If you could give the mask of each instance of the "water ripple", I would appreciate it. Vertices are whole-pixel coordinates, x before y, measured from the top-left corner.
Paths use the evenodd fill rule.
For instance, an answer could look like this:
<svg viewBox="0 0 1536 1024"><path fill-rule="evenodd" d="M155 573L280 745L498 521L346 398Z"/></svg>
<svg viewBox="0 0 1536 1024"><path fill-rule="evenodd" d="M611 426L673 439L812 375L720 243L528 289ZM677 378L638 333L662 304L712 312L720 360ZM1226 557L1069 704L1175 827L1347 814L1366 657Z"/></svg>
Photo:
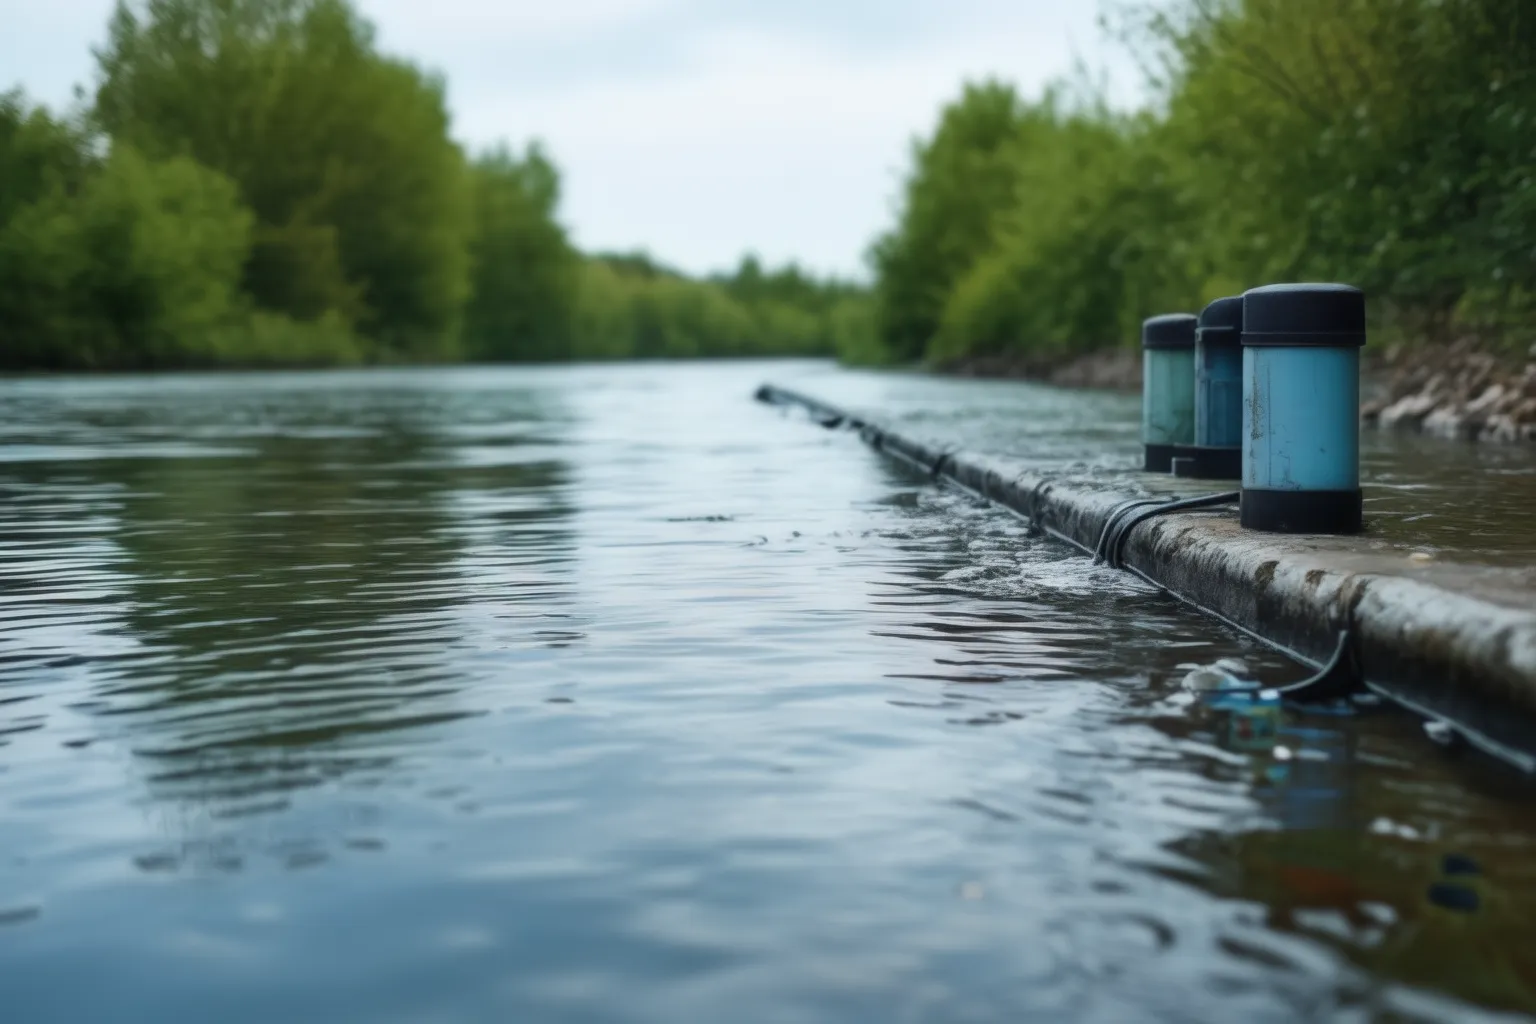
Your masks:
<svg viewBox="0 0 1536 1024"><path fill-rule="evenodd" d="M957 440L1080 472L1111 473L1134 442L1134 410L1122 399L1014 385L840 372L816 364L123 377L0 381L0 994L10 1019L270 1019L975 1020L1475 1019L1484 1010L1536 1010L1536 971L1521 939L1536 908L1536 815L1520 783L1429 754L1410 722L1391 717L1284 722L1280 738L1245 746L1178 687L1190 664L1240 654L1272 681L1296 672L1136 582L1031 536L1020 521L879 459L846 434L816 430L745 400L760 377L802 377L807 388L878 406ZM1449 854L1477 861L1472 915L1433 902ZM1403 461L1391 488L1415 486L1424 466Z"/></svg>

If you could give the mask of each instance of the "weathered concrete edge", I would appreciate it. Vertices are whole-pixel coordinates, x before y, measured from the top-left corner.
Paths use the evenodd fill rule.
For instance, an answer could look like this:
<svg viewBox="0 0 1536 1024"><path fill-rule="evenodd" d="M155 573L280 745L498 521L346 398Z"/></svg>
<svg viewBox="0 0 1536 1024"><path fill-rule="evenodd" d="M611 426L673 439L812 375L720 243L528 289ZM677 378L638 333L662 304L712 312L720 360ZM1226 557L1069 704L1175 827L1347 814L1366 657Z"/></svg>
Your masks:
<svg viewBox="0 0 1536 1024"><path fill-rule="evenodd" d="M1231 512L1195 512L1157 517L1131 531L1124 549L1125 566L1197 607L1317 663L1327 660L1340 629L1353 629L1357 664L1372 687L1424 715L1448 721L1464 738L1529 771L1536 771L1536 611L1512 609L1412 578L1345 567L1301 539L1240 530ZM1089 488L1035 473L1016 462L957 450L907 436L813 398L766 385L757 396L763 400L804 406L826 425L855 427L866 442L938 478L946 479L1029 518L1038 527L1083 549L1093 549L1112 510L1132 495Z"/></svg>

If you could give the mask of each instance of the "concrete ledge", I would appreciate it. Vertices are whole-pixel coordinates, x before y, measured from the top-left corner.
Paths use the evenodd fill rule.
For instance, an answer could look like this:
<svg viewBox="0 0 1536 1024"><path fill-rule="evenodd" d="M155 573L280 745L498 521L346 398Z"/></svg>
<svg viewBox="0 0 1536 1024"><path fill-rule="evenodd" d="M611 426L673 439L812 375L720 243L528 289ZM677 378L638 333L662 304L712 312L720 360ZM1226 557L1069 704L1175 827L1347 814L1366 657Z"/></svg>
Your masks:
<svg viewBox="0 0 1536 1024"><path fill-rule="evenodd" d="M1467 566L1413 567L1402 558L1373 551L1360 539L1262 534L1240 529L1234 508L1163 515L1131 530L1122 553L1125 567L1202 610L1317 665L1330 656L1339 630L1352 629L1356 663L1371 689L1421 715L1443 722L1451 734L1528 772L1536 772L1536 593L1502 586ZM1147 495L1131 475L1107 488L1103 481L1043 476L1019 461L964 452L895 431L811 397L765 384L756 395L763 402L804 407L822 425L857 429L865 442L932 476L973 491L1028 518L1035 527L1091 553L1112 510L1126 500Z"/></svg>

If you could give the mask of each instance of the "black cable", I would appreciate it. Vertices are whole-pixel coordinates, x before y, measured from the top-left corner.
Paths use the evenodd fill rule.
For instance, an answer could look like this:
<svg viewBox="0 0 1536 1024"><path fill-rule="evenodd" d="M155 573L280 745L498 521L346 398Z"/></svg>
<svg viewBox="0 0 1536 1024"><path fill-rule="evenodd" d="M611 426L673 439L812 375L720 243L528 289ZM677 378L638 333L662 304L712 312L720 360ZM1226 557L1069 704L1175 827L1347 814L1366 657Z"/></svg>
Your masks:
<svg viewBox="0 0 1536 1024"><path fill-rule="evenodd" d="M1106 517L1097 542L1092 552L1094 564L1099 564L1105 561L1107 545L1114 528L1123 516L1139 508L1163 504L1169 499L1147 498L1145 499L1133 499L1117 504Z"/></svg>
<svg viewBox="0 0 1536 1024"><path fill-rule="evenodd" d="M1117 569L1124 568L1122 552L1131 531L1140 524L1154 517L1174 512L1194 510L1232 503L1239 500L1239 492L1226 492L1190 498L1159 502L1136 511L1134 507L1121 510L1130 514L1112 515L1106 523L1095 552L1095 562L1103 562ZM1139 503L1144 506L1148 503L1144 501Z"/></svg>
<svg viewBox="0 0 1536 1024"><path fill-rule="evenodd" d="M1289 704L1310 705L1336 702L1367 691L1353 652L1353 633L1349 628L1338 632L1334 651L1330 659L1311 675L1297 682L1262 688L1274 692ZM1222 687L1201 691L1207 696L1255 692L1252 686Z"/></svg>
<svg viewBox="0 0 1536 1024"><path fill-rule="evenodd" d="M952 476L934 473L940 467L924 465L897 449L884 446L881 427L866 421L855 421L864 439L883 452L957 488L994 504L1026 521L1030 527L1141 579L1145 583L1286 657L1315 671L1315 676L1279 689L1295 698L1330 695L1356 680L1365 690L1445 729L1451 742L1464 743L1529 775L1536 774L1536 756L1490 737L1481 730L1436 711L1403 694L1361 676L1347 629L1328 661L1313 659L1163 584L1135 566L1124 564L1119 553L1130 531L1145 520L1164 513L1222 505L1239 499L1238 491L1177 500L1135 499L1112 509L1095 549L1040 521L1038 509L1041 492L1054 481L1043 478L1032 489L1028 513L967 486ZM799 394L765 384L754 397L775 404L799 404L837 414L841 411ZM1138 508L1146 509L1137 515L1126 515Z"/></svg>

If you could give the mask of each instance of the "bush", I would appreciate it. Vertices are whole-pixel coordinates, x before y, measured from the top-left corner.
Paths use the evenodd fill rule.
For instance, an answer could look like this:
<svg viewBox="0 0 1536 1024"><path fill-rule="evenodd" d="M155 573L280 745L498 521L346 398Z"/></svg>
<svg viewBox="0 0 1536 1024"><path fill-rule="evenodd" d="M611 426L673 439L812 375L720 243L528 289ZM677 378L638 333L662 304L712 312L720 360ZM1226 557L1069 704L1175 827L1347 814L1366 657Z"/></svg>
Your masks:
<svg viewBox="0 0 1536 1024"><path fill-rule="evenodd" d="M107 368L178 365L200 357L208 333L229 325L239 313L239 283L248 248L251 219L231 181L184 158L151 162L128 147L118 147L74 196L58 186L18 209L0 232L0 320L5 335L4 358L8 366Z"/></svg>
<svg viewBox="0 0 1536 1024"><path fill-rule="evenodd" d="M1066 105L1060 87L1033 105L1012 100L995 86L969 86L942 115L932 140L917 147L898 224L875 249L880 344L887 358L947 360L1014 349L1044 352L1132 342L1146 315L1197 308L1210 299L1273 280L1343 280L1365 288L1378 323L1395 333L1442 341L1472 331L1497 341L1528 321L1536 291L1536 153L1529 136L1536 119L1536 13L1518 0L1185 0L1130 9L1125 32L1160 73L1156 104L1136 116L1117 115L1091 99Z"/></svg>

